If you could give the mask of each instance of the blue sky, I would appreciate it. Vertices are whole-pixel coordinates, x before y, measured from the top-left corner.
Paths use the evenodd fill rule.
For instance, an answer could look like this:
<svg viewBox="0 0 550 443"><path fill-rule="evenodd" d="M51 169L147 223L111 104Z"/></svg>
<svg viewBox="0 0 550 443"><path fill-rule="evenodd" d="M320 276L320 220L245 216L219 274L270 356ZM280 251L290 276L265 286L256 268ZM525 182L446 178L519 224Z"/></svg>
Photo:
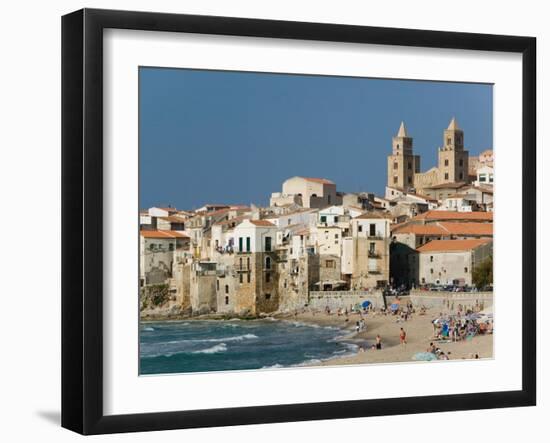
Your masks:
<svg viewBox="0 0 550 443"><path fill-rule="evenodd" d="M292 176L322 177L335 181L338 190L350 192L365 191L383 194L386 181L386 157L391 151L391 140L403 119L413 140L414 151L422 156L421 170L425 171L437 163L437 148L442 144L442 134L453 115L464 132L465 145L472 156L492 146L492 112L493 94L491 85L419 81L192 70L157 68L140 68L139 115L140 162L140 208L168 204L183 209L194 209L206 203L246 204L268 204L270 193L280 191L282 182Z"/></svg>

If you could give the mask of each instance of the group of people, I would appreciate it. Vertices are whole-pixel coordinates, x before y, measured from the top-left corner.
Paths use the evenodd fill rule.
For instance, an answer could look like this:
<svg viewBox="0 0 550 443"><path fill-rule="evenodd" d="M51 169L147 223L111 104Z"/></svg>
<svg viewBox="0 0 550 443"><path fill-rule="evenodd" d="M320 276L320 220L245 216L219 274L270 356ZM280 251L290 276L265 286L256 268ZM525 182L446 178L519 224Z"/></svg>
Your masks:
<svg viewBox="0 0 550 443"><path fill-rule="evenodd" d="M434 355L440 360L450 360L451 358L451 353L450 351L446 353L438 347L432 342L429 346L426 352L430 353Z"/></svg>
<svg viewBox="0 0 550 443"><path fill-rule="evenodd" d="M443 340L449 340L453 342L470 339L476 335L481 334L489 334L493 332L493 325L492 321L488 319L484 320L478 320L483 316L468 311L468 313L462 316L460 312L456 315L444 315L440 313L439 317L432 320L433 332L434 339Z"/></svg>

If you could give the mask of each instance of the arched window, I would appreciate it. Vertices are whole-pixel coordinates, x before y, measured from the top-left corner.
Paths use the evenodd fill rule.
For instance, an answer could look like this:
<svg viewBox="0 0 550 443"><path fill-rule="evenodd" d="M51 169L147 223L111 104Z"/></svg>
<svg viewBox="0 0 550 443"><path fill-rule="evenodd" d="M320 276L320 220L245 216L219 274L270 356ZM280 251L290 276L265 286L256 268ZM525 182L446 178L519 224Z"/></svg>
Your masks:
<svg viewBox="0 0 550 443"><path fill-rule="evenodd" d="M228 294L229 292L229 286L227 285L225 285L225 293Z"/></svg>

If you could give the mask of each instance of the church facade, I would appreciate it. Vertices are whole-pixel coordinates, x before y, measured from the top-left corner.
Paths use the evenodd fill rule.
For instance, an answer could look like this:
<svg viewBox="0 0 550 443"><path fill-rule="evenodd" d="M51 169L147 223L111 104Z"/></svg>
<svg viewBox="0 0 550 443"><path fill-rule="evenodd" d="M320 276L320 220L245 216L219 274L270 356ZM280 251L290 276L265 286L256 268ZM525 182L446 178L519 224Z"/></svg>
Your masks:
<svg viewBox="0 0 550 443"><path fill-rule="evenodd" d="M438 150L438 166L421 173L421 160L419 155L415 155L413 151L413 138L408 135L405 125L402 121L397 134L392 140L392 154L388 156L387 187L396 188L423 194L432 187L439 186L449 183L466 183L470 182L469 171L469 153L464 148L464 133L459 127L454 117L443 133L443 144Z"/></svg>

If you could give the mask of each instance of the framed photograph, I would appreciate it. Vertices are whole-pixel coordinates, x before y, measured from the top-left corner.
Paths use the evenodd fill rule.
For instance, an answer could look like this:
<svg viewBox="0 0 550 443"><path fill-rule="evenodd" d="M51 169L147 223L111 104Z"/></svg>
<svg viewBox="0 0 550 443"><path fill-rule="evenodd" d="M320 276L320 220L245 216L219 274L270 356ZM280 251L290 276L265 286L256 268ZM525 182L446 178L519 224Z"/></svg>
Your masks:
<svg viewBox="0 0 550 443"><path fill-rule="evenodd" d="M536 93L535 38L236 18L84 9L64 16L62 22L62 270L62 426L83 434L94 434L524 406L536 405L535 267L536 253Z"/></svg>

